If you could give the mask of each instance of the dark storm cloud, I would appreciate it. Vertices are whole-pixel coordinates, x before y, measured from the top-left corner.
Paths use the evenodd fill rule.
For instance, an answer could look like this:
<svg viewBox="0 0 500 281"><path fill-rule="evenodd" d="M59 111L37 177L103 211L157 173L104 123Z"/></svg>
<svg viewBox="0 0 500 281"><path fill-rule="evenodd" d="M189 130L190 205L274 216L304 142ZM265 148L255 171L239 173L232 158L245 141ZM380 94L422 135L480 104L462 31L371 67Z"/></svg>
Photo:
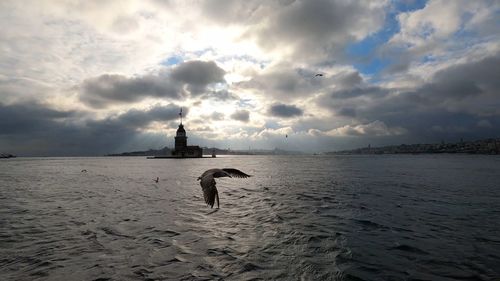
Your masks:
<svg viewBox="0 0 500 281"><path fill-rule="evenodd" d="M257 90L256 93L264 95L267 97L271 96L281 100L287 100L287 101L304 97L313 93L322 87L324 83L322 79L315 79L313 71L299 68L294 68L287 64L281 64L268 69L267 69L265 73L254 76L251 80L238 83L238 87Z"/></svg>
<svg viewBox="0 0 500 281"><path fill-rule="evenodd" d="M316 76L317 72L311 69L303 68L293 68L293 66L287 63L283 63L271 67L263 73L254 76L251 80L238 83L237 85L244 89L254 89L259 94L275 98L276 100L288 102L310 96L315 93L325 91L331 88L335 87L338 98L345 98L357 96L370 93L378 96L385 93L375 86L371 87L367 85L361 76L358 71L346 71L333 75L324 74L323 77Z"/></svg>
<svg viewBox="0 0 500 281"><path fill-rule="evenodd" d="M279 104L273 104L269 109L269 114L276 117L281 117L288 118L297 116L301 116L303 114L303 110L293 105Z"/></svg>
<svg viewBox="0 0 500 281"><path fill-rule="evenodd" d="M16 104L12 105L5 105L0 103L0 135L7 136L27 132L42 132L52 126L50 125L73 115L71 112L59 111L45 107L37 103Z"/></svg>
<svg viewBox="0 0 500 281"><path fill-rule="evenodd" d="M230 116L232 119L243 122L247 122L249 121L249 117L250 113L248 110L239 110L237 111L236 111L232 114Z"/></svg>
<svg viewBox="0 0 500 281"><path fill-rule="evenodd" d="M339 109L338 108L337 113L338 115L348 117L356 117L356 112L355 108L349 107L344 107Z"/></svg>
<svg viewBox="0 0 500 281"><path fill-rule="evenodd" d="M335 83L341 87L348 88L353 87L362 83L363 79L357 71L352 71L354 72L344 72L339 74L334 77L335 81Z"/></svg>
<svg viewBox="0 0 500 281"><path fill-rule="evenodd" d="M81 87L81 91L80 100L93 107L100 108L117 103L131 103L139 101L146 97L160 97L178 99L182 96L178 85L169 79L165 73L158 75L149 75L135 78L131 78L121 75L112 75L106 74L93 78L88 79L84 81Z"/></svg>
<svg viewBox="0 0 500 281"><path fill-rule="evenodd" d="M187 96L182 87L187 84L187 89L191 95L197 95L203 93L209 84L224 81L223 75L226 73L213 62L195 61L190 61L181 64L174 68L170 71L164 70L156 74L151 74L138 77L127 77L122 75L106 74L85 80L80 87L80 100L91 107L102 108L118 103L134 103L148 97L164 98L172 100L179 100Z"/></svg>
<svg viewBox="0 0 500 281"><path fill-rule="evenodd" d="M425 86L421 89L422 94L426 94L431 97L438 96L442 98L461 99L470 96L478 95L482 93L491 93L500 96L499 90L500 88L500 54L475 62L455 65L440 71L434 76L433 83Z"/></svg>
<svg viewBox="0 0 500 281"><path fill-rule="evenodd" d="M138 128L144 127L153 121L166 121L173 120L179 118L179 113L180 107L173 105L169 105L167 106L157 106L153 107L146 111L132 109L122 114L110 119L123 127ZM188 109L183 107L183 116L188 116Z"/></svg>
<svg viewBox="0 0 500 281"><path fill-rule="evenodd" d="M0 104L0 147L9 147L11 153L22 155L100 155L119 151L134 144L142 145L138 148L145 148L144 145L159 146L168 142L161 135L147 134L140 131L152 122L166 122L177 119L179 107L174 105L162 106L156 106L144 111L133 109L121 114L98 120L87 119L79 120L85 113L60 111L48 108L42 105L34 103L8 105Z"/></svg>
<svg viewBox="0 0 500 281"><path fill-rule="evenodd" d="M198 94L203 92L208 84L220 82L223 82L224 80L225 71L219 67L212 61L207 62L201 61L189 61L181 64L172 70L171 76L173 80L185 83L190 87L190 92L193 94Z"/></svg>
<svg viewBox="0 0 500 281"><path fill-rule="evenodd" d="M303 59L310 61L331 56L334 52L340 51L350 42L358 40L375 31L382 26L385 18L384 5L379 1L306 0L264 1L260 0L240 1L211 0L203 2L204 16L216 23L224 26L231 25L243 25L247 30L244 36L248 38L256 39L259 45L268 50L281 50L284 45L294 60Z"/></svg>
<svg viewBox="0 0 500 281"><path fill-rule="evenodd" d="M387 68L382 71L382 73L387 74L394 74L403 73L407 71L410 67L413 58L412 57L409 53L399 54L398 55L398 51L390 50L392 51L387 51L383 50L382 52L381 50L382 56L383 58L388 60L392 62L391 63ZM388 52L385 55L384 52Z"/></svg>
<svg viewBox="0 0 500 281"><path fill-rule="evenodd" d="M271 18L269 26L257 31L259 42L262 46L273 49L283 46L294 47L296 57L310 58L322 54L340 50L349 42L376 30L383 22L385 15L382 6L370 5L362 1L306 0L308 1L294 1L289 5L284 5L278 12L276 17Z"/></svg>
<svg viewBox="0 0 500 281"><path fill-rule="evenodd" d="M400 91L378 87L346 89L325 96L319 100L319 105L328 107L339 116L355 117L362 122L379 120L385 123L388 127L401 127L408 130L408 134L416 140L429 141L435 141L441 139L465 137L471 138L492 137L492 132L500 130L500 71L500 55L498 54L476 61L454 65L437 72L429 82L417 88L413 91Z"/></svg>
<svg viewBox="0 0 500 281"><path fill-rule="evenodd" d="M372 87L358 88L359 87L349 89L345 89L333 92L332 94L332 98L337 99L346 99L355 98L363 96L368 96L372 98L379 97L381 97L389 93L389 91L385 89L375 86L370 86Z"/></svg>

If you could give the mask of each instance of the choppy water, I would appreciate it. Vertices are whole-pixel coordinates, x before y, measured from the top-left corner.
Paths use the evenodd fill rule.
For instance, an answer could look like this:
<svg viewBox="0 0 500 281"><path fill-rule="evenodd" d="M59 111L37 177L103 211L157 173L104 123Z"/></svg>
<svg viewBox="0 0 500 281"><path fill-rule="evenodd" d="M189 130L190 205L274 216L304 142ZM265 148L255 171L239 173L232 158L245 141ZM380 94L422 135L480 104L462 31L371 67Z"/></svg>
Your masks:
<svg viewBox="0 0 500 281"><path fill-rule="evenodd" d="M493 156L436 155L408 156L337 156L333 157L271 156L223 157L213 159L153 160L141 158L20 158L0 160L0 280L259 280L488 280L500 277L500 158ZM197 177L205 170L213 167L236 167L255 176L248 179L218 179L221 209L214 212L205 206ZM158 175L159 183L153 181Z"/></svg>

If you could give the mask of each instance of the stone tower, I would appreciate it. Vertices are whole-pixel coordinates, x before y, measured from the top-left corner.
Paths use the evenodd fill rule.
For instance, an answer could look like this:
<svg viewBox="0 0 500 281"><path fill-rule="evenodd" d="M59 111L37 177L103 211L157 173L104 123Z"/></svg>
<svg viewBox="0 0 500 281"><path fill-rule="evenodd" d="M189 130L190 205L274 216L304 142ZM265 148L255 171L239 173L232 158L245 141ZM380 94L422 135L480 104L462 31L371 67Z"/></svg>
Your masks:
<svg viewBox="0 0 500 281"><path fill-rule="evenodd" d="M178 151L185 151L187 146L187 139L186 132L182 123L182 108L181 108L179 113L180 119L180 123L176 133L175 140L175 150Z"/></svg>
<svg viewBox="0 0 500 281"><path fill-rule="evenodd" d="M175 158L199 158L203 157L203 150L198 146L187 146L187 137L186 132L182 123L182 108L179 113L180 119L180 123L176 133L175 140L175 148L172 152L172 156Z"/></svg>
<svg viewBox="0 0 500 281"><path fill-rule="evenodd" d="M180 123L176 133L175 140L175 150L178 151L182 151L186 149L187 145L187 139L186 132L182 123Z"/></svg>

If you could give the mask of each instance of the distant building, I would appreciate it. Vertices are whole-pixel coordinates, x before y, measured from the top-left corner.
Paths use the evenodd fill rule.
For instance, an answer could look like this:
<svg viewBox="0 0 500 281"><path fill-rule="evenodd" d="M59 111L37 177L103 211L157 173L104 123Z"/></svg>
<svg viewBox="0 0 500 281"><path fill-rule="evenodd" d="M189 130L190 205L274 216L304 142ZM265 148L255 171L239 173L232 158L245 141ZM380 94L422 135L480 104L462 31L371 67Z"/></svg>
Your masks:
<svg viewBox="0 0 500 281"><path fill-rule="evenodd" d="M172 152L172 156L176 157L187 158L201 158L203 155L203 151L201 147L197 146L187 146L187 139L186 132L182 123L182 108L179 114L180 118L180 123L176 133L174 150Z"/></svg>

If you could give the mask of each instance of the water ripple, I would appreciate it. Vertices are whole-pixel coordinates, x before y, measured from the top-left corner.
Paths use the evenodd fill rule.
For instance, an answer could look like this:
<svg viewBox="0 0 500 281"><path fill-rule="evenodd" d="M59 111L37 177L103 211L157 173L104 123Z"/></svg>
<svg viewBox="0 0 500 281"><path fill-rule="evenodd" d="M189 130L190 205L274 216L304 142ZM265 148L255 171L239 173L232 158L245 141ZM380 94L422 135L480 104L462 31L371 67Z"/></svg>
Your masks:
<svg viewBox="0 0 500 281"><path fill-rule="evenodd" d="M224 157L213 159L160 160L154 161L138 158L75 158L17 159L0 164L0 280L322 280L490 280L499 276L500 252L500 217L499 160L494 157L443 156L320 157L292 156L272 156ZM211 167L235 167L255 175L248 179L218 179L221 209L207 209L196 176ZM157 176L161 179L158 184L150 181Z"/></svg>

